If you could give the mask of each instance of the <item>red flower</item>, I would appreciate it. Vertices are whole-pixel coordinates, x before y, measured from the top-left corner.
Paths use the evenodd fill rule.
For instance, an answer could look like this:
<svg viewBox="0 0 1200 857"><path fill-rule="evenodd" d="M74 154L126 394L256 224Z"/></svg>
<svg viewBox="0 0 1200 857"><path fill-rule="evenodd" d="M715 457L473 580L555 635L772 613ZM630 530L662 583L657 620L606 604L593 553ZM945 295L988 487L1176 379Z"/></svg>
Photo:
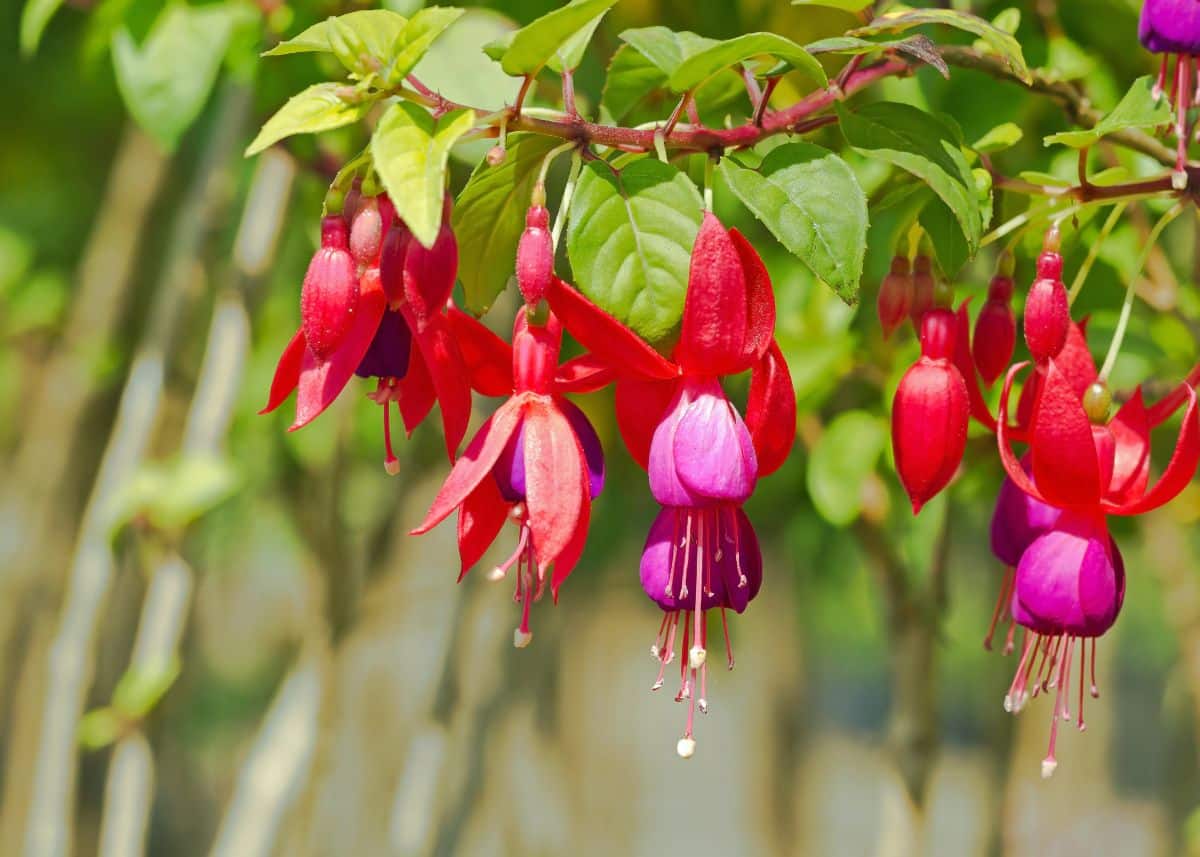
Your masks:
<svg viewBox="0 0 1200 857"><path fill-rule="evenodd" d="M526 311L518 313L511 348L475 320L452 309L449 323L467 355L468 370L475 388L489 395L511 394L510 398L486 421L450 473L423 522L411 532L423 535L458 509L458 539L462 568L460 579L483 556L508 518L521 530L517 546L510 559L495 570L496 580L517 565L516 596L524 604L521 622L514 635L514 644L522 648L532 639L529 618L531 604L542 596L548 574L553 598L580 558L589 526L591 501L601 490L605 473L599 440L583 413L562 394L596 390L610 382L612 374L587 356L558 365L563 327L552 313L543 326L529 324Z"/></svg>
<svg viewBox="0 0 1200 857"><path fill-rule="evenodd" d="M297 390L296 418L288 430L298 430L321 414L338 396L354 374L380 379L371 397L383 407L387 470L395 474L399 465L391 449L389 407L395 400L409 433L427 416L435 401L440 403L448 455L453 460L469 422L471 400L465 363L444 311L457 271L457 246L447 218L432 249L408 239L406 226L393 216L390 202L359 201L349 238L342 217L328 217L323 223L323 241L307 273L302 298L302 325L283 353L273 378L268 402L261 413L274 411ZM390 220L391 226L385 238L378 237Z"/></svg>

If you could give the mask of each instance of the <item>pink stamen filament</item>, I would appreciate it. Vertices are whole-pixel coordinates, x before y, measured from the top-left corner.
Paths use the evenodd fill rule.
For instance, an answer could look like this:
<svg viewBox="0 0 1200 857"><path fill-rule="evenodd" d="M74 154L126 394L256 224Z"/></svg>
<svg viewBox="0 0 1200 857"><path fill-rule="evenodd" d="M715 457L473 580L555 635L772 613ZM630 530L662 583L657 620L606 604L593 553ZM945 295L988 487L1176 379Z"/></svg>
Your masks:
<svg viewBox="0 0 1200 857"><path fill-rule="evenodd" d="M1015 573L1013 567L1007 567L1005 573L1002 584L983 645L986 650L991 651L994 634L1002 615L1006 615L1010 599L1010 591L1014 581Z"/></svg>

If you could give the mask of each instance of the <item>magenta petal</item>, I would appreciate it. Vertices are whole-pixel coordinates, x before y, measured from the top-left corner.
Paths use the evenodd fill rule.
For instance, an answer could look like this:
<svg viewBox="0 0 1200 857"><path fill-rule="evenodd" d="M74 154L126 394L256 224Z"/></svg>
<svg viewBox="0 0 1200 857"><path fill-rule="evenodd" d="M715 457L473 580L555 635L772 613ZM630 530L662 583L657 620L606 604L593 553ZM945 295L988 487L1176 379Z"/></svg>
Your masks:
<svg viewBox="0 0 1200 857"><path fill-rule="evenodd" d="M755 532L745 512L739 507L725 507L717 510L720 522L720 542L713 554L715 570L713 577L723 580L724 595L720 605L742 613L761 588L763 567L760 546Z"/></svg>
<svg viewBox="0 0 1200 857"><path fill-rule="evenodd" d="M1065 512L1055 528L1036 539L1022 557L1017 569L1013 608L1017 621L1039 633L1054 635L1065 633L1085 637L1095 637L1105 633L1115 620L1123 597L1123 573L1119 574L1113 551L1113 544L1102 523Z"/></svg>
<svg viewBox="0 0 1200 857"><path fill-rule="evenodd" d="M697 507L703 504L704 498L693 494L681 483L676 470L674 452L676 430L691 400L691 390L689 383L680 383L671 402L654 431L650 446L648 464L649 485L655 500L664 506Z"/></svg>
<svg viewBox="0 0 1200 857"><path fill-rule="evenodd" d="M556 397L556 402L566 417L579 441L584 454L588 474L590 498L595 499L603 489L605 481L605 460L602 446L596 431L583 411L571 401L561 397Z"/></svg>
<svg viewBox="0 0 1200 857"><path fill-rule="evenodd" d="M694 609L697 589L697 556L705 551L698 550L700 517L706 513L686 508L667 507L661 510L651 527L644 549L640 565L640 577L643 590L664 611ZM723 575L712 575L712 585L701 593L701 609L705 610L720 606L724 601Z"/></svg>
<svg viewBox="0 0 1200 857"><path fill-rule="evenodd" d="M990 541L993 554L1007 566L1016 567L1022 555L1033 541L1052 527L1062 513L1059 509L1034 499L1019 488L1006 476L999 491L991 523ZM1020 462L1028 474L1030 469L1027 456Z"/></svg>
<svg viewBox="0 0 1200 857"><path fill-rule="evenodd" d="M673 452L676 473L684 487L693 494L713 500L742 503L753 493L757 477L757 461L751 436L741 416L728 400L715 378L702 381L684 383L693 387L693 399L682 414L674 435Z"/></svg>

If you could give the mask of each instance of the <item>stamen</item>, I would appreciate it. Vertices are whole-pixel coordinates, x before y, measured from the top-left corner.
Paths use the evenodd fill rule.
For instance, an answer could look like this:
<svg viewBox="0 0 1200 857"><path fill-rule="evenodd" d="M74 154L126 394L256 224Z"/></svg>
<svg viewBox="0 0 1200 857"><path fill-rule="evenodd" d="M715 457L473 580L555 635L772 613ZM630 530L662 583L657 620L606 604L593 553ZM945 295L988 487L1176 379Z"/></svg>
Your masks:
<svg viewBox="0 0 1200 857"><path fill-rule="evenodd" d="M1095 671L1096 667L1096 638L1092 638L1091 643L1090 687L1090 693L1093 698L1098 699L1100 695L1097 684Z"/></svg>
<svg viewBox="0 0 1200 857"><path fill-rule="evenodd" d="M1014 581L1015 573L1013 567L1007 567L1005 572L1000 591L983 644L986 651L991 651L994 634L1001 617L1005 613L1010 597L1009 593Z"/></svg>
<svg viewBox="0 0 1200 857"><path fill-rule="evenodd" d="M727 655L727 662L729 671L734 668L734 658L727 620L726 610L723 605L720 609L724 641Z"/></svg>
<svg viewBox="0 0 1200 857"><path fill-rule="evenodd" d="M1020 711L1024 704L1025 686L1025 670L1031 650L1037 649L1037 637L1027 634L1023 637L1022 652L1013 681L1004 699L1004 708L1006 712L1015 713Z"/></svg>
<svg viewBox="0 0 1200 857"><path fill-rule="evenodd" d="M517 546L507 560L499 566L494 567L488 576L489 580L496 582L504 579L509 569L523 557L529 539L530 531L529 526L522 526ZM521 582L518 575L517 590L514 600L520 600Z"/></svg>
<svg viewBox="0 0 1200 857"><path fill-rule="evenodd" d="M1162 99L1166 85L1166 80L1169 62L1169 55L1164 55L1160 68L1157 79L1152 89L1152 95L1155 103Z"/></svg>
<svg viewBox="0 0 1200 857"><path fill-rule="evenodd" d="M519 649L528 646L532 639L532 633L529 622L531 606L534 599L531 580L525 580L523 587L523 599L522 617L520 625L514 632L514 646ZM522 575L522 569L518 568L518 579L532 575L532 570L527 562L525 561Z"/></svg>
<svg viewBox="0 0 1200 857"><path fill-rule="evenodd" d="M689 650L689 666L694 671L704 664L706 657L705 648L701 645L702 601L706 565L704 560L705 530L704 523L705 515L702 511L697 524L698 529L697 538L698 544L696 568L696 579L693 618L694 623L692 634L693 645Z"/></svg>
<svg viewBox="0 0 1200 857"><path fill-rule="evenodd" d="M1176 114L1175 131L1177 139L1177 152L1175 170L1172 176L1172 185L1177 191L1186 189L1188 179L1186 169L1189 132L1187 125L1187 118L1189 103L1191 57L1181 55L1177 60L1174 95L1176 102Z"/></svg>
<svg viewBox="0 0 1200 857"><path fill-rule="evenodd" d="M1086 730L1086 725L1084 721L1084 675L1086 667L1087 651L1087 645L1086 641L1081 641L1080 648L1080 662L1078 688L1078 715L1077 726L1079 731L1082 732Z"/></svg>
<svg viewBox="0 0 1200 857"><path fill-rule="evenodd" d="M398 475L400 468L400 463L393 451L390 424L390 402L386 399L382 402L383 416L383 427L386 455L384 465L386 473L392 476Z"/></svg>

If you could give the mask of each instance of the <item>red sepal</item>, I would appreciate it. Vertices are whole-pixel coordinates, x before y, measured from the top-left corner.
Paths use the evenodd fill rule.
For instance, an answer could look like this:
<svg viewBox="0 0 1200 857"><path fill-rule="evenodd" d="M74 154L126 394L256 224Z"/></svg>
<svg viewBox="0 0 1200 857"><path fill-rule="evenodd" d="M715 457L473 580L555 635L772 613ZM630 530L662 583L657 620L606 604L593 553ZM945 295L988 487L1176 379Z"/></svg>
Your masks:
<svg viewBox="0 0 1200 857"><path fill-rule="evenodd" d="M588 393L595 392L609 385L615 378L615 372L608 364L596 355L588 353L567 361L559 366L554 377L553 388L555 393Z"/></svg>
<svg viewBox="0 0 1200 857"><path fill-rule="evenodd" d="M270 388L268 402L258 414L266 414L278 408L296 388L299 382L300 372L307 347L302 328L290 340L279 360Z"/></svg>
<svg viewBox="0 0 1200 857"><path fill-rule="evenodd" d="M583 481L580 514L570 540L564 548L554 563L551 579L551 592L554 602L557 603L560 588L577 565L585 547L590 524L590 512L591 500L586 477Z"/></svg>
<svg viewBox="0 0 1200 857"><path fill-rule="evenodd" d="M776 318L776 308L772 285L767 271L759 255L747 239L736 229L730 229L729 235L740 258L747 289L747 322L745 359L749 362L757 361L763 358L773 343Z"/></svg>
<svg viewBox="0 0 1200 857"><path fill-rule="evenodd" d="M409 438L418 425L427 417L436 401L436 397L431 378L415 339L411 343L408 371L399 383L400 394L397 402Z"/></svg>
<svg viewBox="0 0 1200 857"><path fill-rule="evenodd" d="M386 308L386 300L377 276L364 276L361 280L361 292L353 323L335 350L323 360L319 360L309 348L304 350L299 374L296 416L288 431L297 430L312 421L332 403L353 376L371 344Z"/></svg>
<svg viewBox="0 0 1200 857"><path fill-rule="evenodd" d="M956 314L956 328L954 358L953 363L959 371L966 385L971 417L992 431L996 431L996 422L984 398L980 387L971 345L971 328L969 314L970 298L962 302Z"/></svg>
<svg viewBox="0 0 1200 857"><path fill-rule="evenodd" d="M633 378L618 379L615 392L615 414L618 427L626 447L633 459L644 469L648 469L649 453L654 433L674 399L678 386L677 380L645 380Z"/></svg>
<svg viewBox="0 0 1200 857"><path fill-rule="evenodd" d="M1050 503L1036 487L1025 470L1020 460L1013 452L1010 445L1009 406L1012 384L1018 372L1032 364L1027 361L1012 366L1007 373L1001 396L997 424L997 440L1001 461L1009 478L1022 492L1043 503ZM1026 384L1027 389L1033 382L1032 378Z"/></svg>
<svg viewBox="0 0 1200 857"><path fill-rule="evenodd" d="M1149 408L1148 416L1151 426L1155 427L1163 422L1178 410L1188 399L1187 388L1194 388L1200 384L1200 364L1196 364L1186 378L1183 383L1163 399Z"/></svg>
<svg viewBox="0 0 1200 857"><path fill-rule="evenodd" d="M530 398L523 425L526 487L526 506L534 553L540 571L547 571L572 541L579 523L588 489L587 471L583 451L566 417L548 400L539 396Z"/></svg>
<svg viewBox="0 0 1200 857"><path fill-rule="evenodd" d="M1030 434L1031 461L1034 481L1051 505L1061 508L1072 507L1095 507L1100 503L1103 489L1091 425L1080 400L1067 378L1058 368L1053 359L1049 359L1034 414Z"/></svg>
<svg viewBox="0 0 1200 857"><path fill-rule="evenodd" d="M1120 409L1107 427L1113 438L1115 445L1113 471L1104 498L1115 505L1132 502L1144 495L1149 480L1150 460L1150 426L1140 386L1132 398Z"/></svg>
<svg viewBox="0 0 1200 857"><path fill-rule="evenodd" d="M675 351L676 360L686 373L713 376L738 373L746 369L748 307L746 278L738 250L728 232L713 214L706 211L693 248L679 343Z"/></svg>
<svg viewBox="0 0 1200 857"><path fill-rule="evenodd" d="M479 561L495 539L508 517L509 507L502 497L495 479L488 478L481 481L460 507L458 522L458 543L461 562L460 581L465 577L470 568Z"/></svg>
<svg viewBox="0 0 1200 857"><path fill-rule="evenodd" d="M414 536L427 532L446 518L468 498L485 478L490 478L491 472L504 448L520 424L527 400L523 398L513 398L504 403L484 424L469 445L465 453L456 462L422 523L411 531Z"/></svg>
<svg viewBox="0 0 1200 857"><path fill-rule="evenodd" d="M1174 499L1190 482L1200 462L1200 418L1197 413L1197 398L1194 390L1188 386L1186 393L1188 404L1172 456L1162 476L1138 501L1117 506L1106 504L1105 511L1110 514L1125 515L1135 515L1151 511Z"/></svg>
<svg viewBox="0 0 1200 857"><path fill-rule="evenodd" d="M419 329L407 303L400 309L413 332L413 338L420 350L441 410L446 447L449 457L453 462L468 427L471 408L471 392L466 365L445 316L440 313L427 318L423 329Z"/></svg>
<svg viewBox="0 0 1200 857"><path fill-rule="evenodd" d="M580 292L558 278L554 278L546 296L553 311L576 340L611 366L619 377L639 377L649 379L665 379L677 376L679 369L655 350L630 329L592 302Z"/></svg>
<svg viewBox="0 0 1200 857"><path fill-rule="evenodd" d="M472 316L454 307L449 307L447 313L449 326L458 344L468 370L472 388L483 395L497 397L511 395L513 391L512 362L512 349L506 342Z"/></svg>
<svg viewBox="0 0 1200 857"><path fill-rule="evenodd" d="M759 478L774 472L785 462L793 447L796 431L797 407L794 389L788 366L777 343L772 340L767 350L752 370L745 423L750 432L757 458Z"/></svg>

